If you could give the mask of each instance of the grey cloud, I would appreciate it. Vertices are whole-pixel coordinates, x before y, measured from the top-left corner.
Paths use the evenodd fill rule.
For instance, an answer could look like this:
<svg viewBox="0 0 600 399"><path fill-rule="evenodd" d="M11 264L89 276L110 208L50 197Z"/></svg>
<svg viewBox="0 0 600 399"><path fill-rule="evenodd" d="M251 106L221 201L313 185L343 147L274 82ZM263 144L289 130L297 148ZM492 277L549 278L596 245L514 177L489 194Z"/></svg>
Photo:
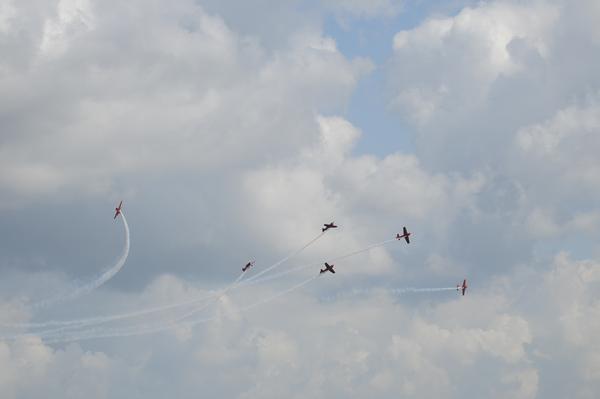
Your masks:
<svg viewBox="0 0 600 399"><path fill-rule="evenodd" d="M2 119L2 206L11 221L37 227L19 232L16 224L6 224L4 255L9 260L24 254L24 245L41 251L32 255L46 258L42 266L30 265L25 269L59 269L84 280L105 260L95 259L93 254L108 253L118 245L104 229L82 234L92 223L82 203L104 210L113 204L96 202L97 197L123 198L132 220L133 247L159 248L147 242L160 242L160 251L135 251L129 262L145 271L141 280L135 266L123 270L125 285L144 284L155 271L187 272L194 276L211 274L226 262L243 262L238 254L224 260L218 257L228 252L225 237L243 248L248 238L229 216L231 206L243 206L238 175L255 165L287 157L316 136L315 112L341 110L359 77L370 69L368 60L347 60L335 49L335 42L311 30L292 31L286 47L276 53L264 52L261 42L234 32L219 15L209 14L192 2L182 2L173 7L158 2L150 7L116 4L112 7L86 2L60 2L36 9L40 18L28 23L28 3L14 4L16 16L5 38L20 29L33 37L27 67L6 76L3 82L6 119ZM43 48L45 27L54 26L53 44ZM87 215L65 225L61 220L72 211ZM185 208L187 214L172 211Z"/></svg>
<svg viewBox="0 0 600 399"><path fill-rule="evenodd" d="M282 2L269 11L262 2L251 2L242 9L230 2L62 2L11 2L12 10L0 17L0 47L6 56L0 62L0 179L2 322L37 321L106 315L184 300L231 282L249 257L264 267L315 236L321 223L333 219L341 225L281 269L346 253L392 236L405 223L414 233L412 244L381 247L338 263L339 273L246 313L240 310L315 273L311 268L277 281L230 293L201 315L215 318L192 329L182 326L170 332L132 338L94 339L72 344L45 344L34 337L0 343L0 384L7 397L76 397L91 391L98 397L278 397L431 397L592 397L597 388L596 261L577 261L557 251L572 248L573 258L582 257L577 242L594 239L599 218L596 206L597 56L596 3L527 3L504 1L473 5L450 17L435 16L396 36L393 60L388 63L395 110L413 123L418 145L416 154L354 155L361 131L348 122L345 107L360 79L375 66L367 59L348 60L321 31L322 16L334 12L327 4ZM74 303L36 313L23 304L28 299L72 288L72 280L84 280L119 255L121 231L110 218L113 203L122 197L132 229L132 254L124 269L107 286ZM377 288L447 286L467 276L472 285L464 299L454 292L392 296ZM180 311L132 322L139 326L164 322ZM353 287L369 291L358 298L341 295ZM95 326L96 330L130 328L129 321L113 326Z"/></svg>
<svg viewBox="0 0 600 399"><path fill-rule="evenodd" d="M596 31L588 18L580 15L582 9L592 16L598 10L591 2L575 7L561 2L527 3L503 1L464 8L456 16L432 18L414 29L397 33L394 42L394 56L388 69L395 96L391 103L408 119L414 121L418 156L426 170L467 174L478 170L489 183L479 197L478 211L456 220L455 230L464 232L474 245L470 251L457 243L450 255L473 264L479 261L496 264L489 269L501 272L515 264L528 261L535 251L537 234L543 231L549 232L553 223L565 226L581 214L594 215L596 192L592 189L597 164L582 148L594 148L595 99L598 86L597 78L588 66L598 65ZM555 121L569 113L583 116L581 127L563 126L557 129L589 131L590 135L562 132L557 135L540 133ZM543 148L542 137L560 141L559 149L539 163L535 154ZM530 137L537 137L527 150L518 147ZM475 254L469 259L464 257L465 252ZM560 135L573 138L563 142ZM549 216L557 221L544 222Z"/></svg>

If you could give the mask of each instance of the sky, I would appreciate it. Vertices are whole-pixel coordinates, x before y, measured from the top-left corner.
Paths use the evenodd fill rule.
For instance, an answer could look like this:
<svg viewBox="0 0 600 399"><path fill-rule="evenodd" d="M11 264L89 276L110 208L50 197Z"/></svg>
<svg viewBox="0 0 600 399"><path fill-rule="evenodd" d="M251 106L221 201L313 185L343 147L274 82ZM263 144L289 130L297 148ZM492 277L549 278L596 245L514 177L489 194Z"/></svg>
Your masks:
<svg viewBox="0 0 600 399"><path fill-rule="evenodd" d="M249 0L143 0L0 0L0 388L3 398L365 398L596 398L600 389L600 210L600 3L595 0L466 1L388 0ZM113 220L113 209L121 199L130 231L130 249L127 254L122 219ZM405 225L412 233L410 245L392 239ZM464 298L451 288L466 278L470 285ZM317 274L324 261L335 263L336 274ZM252 259L257 263L240 281L240 268ZM320 235L322 223L333 221L340 227Z"/></svg>

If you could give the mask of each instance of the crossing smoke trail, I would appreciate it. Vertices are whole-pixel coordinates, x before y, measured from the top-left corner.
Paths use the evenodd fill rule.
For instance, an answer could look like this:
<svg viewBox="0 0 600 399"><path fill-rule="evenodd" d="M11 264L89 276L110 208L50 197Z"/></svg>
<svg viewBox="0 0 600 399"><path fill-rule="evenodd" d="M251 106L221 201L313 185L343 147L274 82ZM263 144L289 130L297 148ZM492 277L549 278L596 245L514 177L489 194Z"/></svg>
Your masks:
<svg viewBox="0 0 600 399"><path fill-rule="evenodd" d="M310 267L318 267L323 265L322 261L318 263L314 262L316 263L312 263L299 266L274 274L260 278L258 274L244 281L239 284L241 286L251 285L256 284L262 282L273 280L294 272L306 269ZM350 253L333 258L328 260L328 262L335 262L339 260L345 259L370 250L374 248L382 246L392 242L396 241L395 237L394 239L390 239L377 243L372 244L364 248L354 251Z"/></svg>
<svg viewBox="0 0 600 399"><path fill-rule="evenodd" d="M204 307L196 309L164 324L156 326L135 326L129 329L95 330L82 331L71 335L54 336L48 335L44 336L40 336L47 344L79 341L83 340L103 338L135 336L153 334L170 330L179 327L190 328L200 324L214 320L218 317L217 315L186 322L181 321L192 316L204 309ZM317 278L317 275L302 281L302 282L266 298L241 308L240 311L243 312L272 301L304 286Z"/></svg>
<svg viewBox="0 0 600 399"><path fill-rule="evenodd" d="M131 318L139 317L168 310L189 306L217 297L216 301L230 290L239 286L251 285L278 278L293 272L311 267L321 266L321 262L308 264L258 279L260 276L274 269L301 252L311 245L325 234L321 233L306 244L261 272L243 281L244 273L240 274L237 279L225 288L194 299L183 302L165 305L116 315L66 321L51 321L39 323L27 323L15 325L4 325L5 327L26 328L42 328L59 327L57 328L32 332L37 335L48 337L76 331L90 326L113 322ZM394 238L380 242L372 244L364 248L330 259L331 262L347 258L367 251L374 248L396 241ZM208 307L210 302L187 313L173 321L176 324ZM295 290L311 281L316 277L312 277L289 290ZM0 337L4 339L11 339L21 335ZM273 299L268 298L259 303L267 302ZM127 234L129 231L124 219ZM287 289L283 294L288 293ZM279 293L277 297L283 295Z"/></svg>
<svg viewBox="0 0 600 399"><path fill-rule="evenodd" d="M62 331L73 328L77 328L137 317L149 314L191 305L213 298L219 295L218 291L202 297L184 302L178 303L117 315L70 321L58 322L51 322L27 325L28 327L39 328L54 326L69 326L69 328L59 329ZM324 233L323 232L302 247L259 273L245 280L241 281L244 274L243 272L226 290L238 287L242 287L276 279L291 273L311 267L318 267L322 265L322 261L303 265L271 275L260 278L257 278L280 265L302 251L322 237ZM333 258L329 261L333 262L347 258L396 241L396 239L388 239L349 253ZM44 332L52 332L54 331L45 330ZM22 327L26 325L18 325Z"/></svg>
<svg viewBox="0 0 600 399"><path fill-rule="evenodd" d="M219 295L219 292L208 295L204 297L180 303L173 304L117 315L74 320L60 321L51 321L38 323L4 324L1 326L12 328L44 328L56 326L61 326L60 330L105 323L130 318L139 317L144 315L180 307L194 304L213 297ZM279 266L288 260L296 256L323 236L325 232L322 232L303 246L252 277L255 278ZM236 287L245 274L243 272L226 290ZM129 246L129 229L124 218L127 234L127 253ZM52 303L65 300L62 297L52 301Z"/></svg>
<svg viewBox="0 0 600 399"><path fill-rule="evenodd" d="M278 267L285 262L291 258L297 255L307 248L322 237L326 232L322 232L306 244L300 248L290 254L279 261L251 277L246 279L246 283L248 283L255 280L262 275Z"/></svg>
<svg viewBox="0 0 600 399"><path fill-rule="evenodd" d="M212 316L191 321L183 322L183 321L204 310L207 306L202 306L174 319L169 321L165 324L154 326L149 325L143 326L134 326L127 329L97 330L96 329L84 331L76 332L72 335L56 335L50 334L41 336L47 344L78 341L92 339L116 337L123 337L145 335L159 333L179 327L189 328L213 320L219 316ZM240 311L243 312L272 301L304 286L320 276L315 275L285 290L241 308ZM457 287L443 287L421 288L408 287L404 288L398 288L384 289L386 293L398 295L410 293L454 291ZM378 289L355 289L344 295L353 295L368 294Z"/></svg>
<svg viewBox="0 0 600 399"><path fill-rule="evenodd" d="M114 265L108 269L97 278L94 280L84 285L77 288L73 291L71 293L48 299L32 304L32 308L39 308L44 307L74 299L80 296L88 293L99 287L108 281L113 277L121 270L125 263L129 254L130 248L130 233L128 223L122 210L121 213L125 234L125 246L122 255Z"/></svg>
<svg viewBox="0 0 600 399"><path fill-rule="evenodd" d="M166 305L115 315L67 321L51 321L44 323L31 323L18 325L18 327L26 326L30 328L47 328L36 331L33 334L45 336L76 330L91 326L140 317L173 309L192 305L218 297L216 300L234 287L236 283L240 281L244 274L240 274L234 282L230 283L227 287L222 290L210 293L204 296L183 302ZM209 306L211 302L207 302L204 308Z"/></svg>
<svg viewBox="0 0 600 399"><path fill-rule="evenodd" d="M53 325L59 325L62 327L48 330L37 331L35 335L46 337L90 326L123 319L136 317L161 311L185 306L194 304L206 299L211 299L217 296L216 302L231 289L237 287L245 274L241 273L238 278L224 289L220 291L199 299L195 299L190 301L163 306L119 315L62 322L57 322L53 321L46 323L40 323L35 326L40 327L50 327L52 322ZM302 247L287 256L256 275L254 277L267 272L282 264L308 247L322 237L324 233L321 233ZM208 307L211 303L208 303L187 313L172 322L175 324L198 313ZM301 284L303 285L313 280L312 278ZM15 338L13 337L4 337L7 338Z"/></svg>
<svg viewBox="0 0 600 399"><path fill-rule="evenodd" d="M52 321L36 323L6 324L2 324L3 327L14 328L40 328L59 327L52 330L44 330L40 332L54 332L80 328L87 326L101 324L131 318L140 317L145 315L195 304L215 297L220 295L221 290L202 297L184 302L177 303L116 315L73 320L57 321ZM314 243L324 235L324 231L299 248L251 278L255 278L279 266L300 253ZM224 289L225 292L238 286L240 281L244 276L243 272L233 283ZM128 254L129 246L129 230L125 218L123 217L127 234L126 248ZM66 300L64 296L52 301L52 303ZM67 297L70 298L75 294L73 293Z"/></svg>
<svg viewBox="0 0 600 399"><path fill-rule="evenodd" d="M247 306L240 309L241 311L245 311L260 305L270 302L295 290L300 288L314 280L319 276L316 275L297 284L285 290L275 294L265 299L259 301ZM175 322L176 323L180 322L188 318L189 318L203 309L196 309L178 318Z"/></svg>
<svg viewBox="0 0 600 399"><path fill-rule="evenodd" d="M215 303L230 290L242 278L243 273L231 283L223 289L210 295L185 302L157 307L136 312L125 313L120 315L105 317L102 319L91 319L86 323L75 324L64 326L58 328L39 331L34 333L35 336L46 337L59 337L62 335L71 333L72 334L79 332L78 330L95 325L131 318L159 312L165 310L177 308L195 304L203 300L207 300L207 302L182 316L176 319L175 322L182 320L207 308L211 305L210 299L214 298ZM105 331L100 329L89 329L86 331ZM145 328L143 326L135 326L129 328ZM16 338L14 336L8 338Z"/></svg>

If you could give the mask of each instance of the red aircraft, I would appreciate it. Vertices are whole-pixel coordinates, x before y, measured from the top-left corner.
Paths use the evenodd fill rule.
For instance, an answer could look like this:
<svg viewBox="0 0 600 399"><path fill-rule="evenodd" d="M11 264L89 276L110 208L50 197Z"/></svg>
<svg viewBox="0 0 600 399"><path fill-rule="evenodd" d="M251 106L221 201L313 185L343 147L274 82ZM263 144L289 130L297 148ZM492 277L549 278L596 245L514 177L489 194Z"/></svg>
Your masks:
<svg viewBox="0 0 600 399"><path fill-rule="evenodd" d="M322 232L324 232L331 228L335 228L339 227L335 225L334 222L330 222L332 223L325 224L323 225Z"/></svg>
<svg viewBox="0 0 600 399"><path fill-rule="evenodd" d="M467 280L465 279L462 284L463 285L458 284L456 290L458 291L462 291L462 294L464 297L465 293L465 292L468 286L467 284Z"/></svg>
<svg viewBox="0 0 600 399"><path fill-rule="evenodd" d="M409 236L410 238L411 233L407 231L406 227L403 227L403 233L401 236L398 232L395 239L400 240L403 238L404 238L407 243L410 243Z"/></svg>
<svg viewBox="0 0 600 399"><path fill-rule="evenodd" d="M122 200L116 209L115 207L115 212L114 219L116 219L116 218L120 213L121 215L121 211L122 203L123 202Z"/></svg>
<svg viewBox="0 0 600 399"><path fill-rule="evenodd" d="M255 262L254 261L250 261L252 262L248 262L242 269L242 272L244 272L254 265Z"/></svg>
<svg viewBox="0 0 600 399"><path fill-rule="evenodd" d="M325 269L321 269L320 272L320 274L322 274L328 271L335 274L334 268L333 270L334 265L330 265L326 262L323 264L325 265Z"/></svg>

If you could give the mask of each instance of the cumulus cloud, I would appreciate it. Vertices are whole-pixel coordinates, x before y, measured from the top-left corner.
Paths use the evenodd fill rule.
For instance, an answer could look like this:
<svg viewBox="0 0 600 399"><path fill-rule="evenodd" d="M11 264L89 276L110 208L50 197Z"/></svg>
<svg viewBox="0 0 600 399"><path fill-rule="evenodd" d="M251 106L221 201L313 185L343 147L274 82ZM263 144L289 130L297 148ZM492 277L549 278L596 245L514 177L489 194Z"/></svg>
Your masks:
<svg viewBox="0 0 600 399"><path fill-rule="evenodd" d="M241 311L245 306L280 288L276 285L256 287L244 292L234 292L216 303L212 321L193 328L183 340L178 330L103 344L104 352L84 351L79 343L68 345L64 350L54 349L34 337L3 343L2 367L8 371L2 375L21 374L19 367L27 358L37 376L27 389L13 380L4 382L5 392L32 392L50 384L53 377L65 381L64 389L68 392L91 388L87 375L101 375L99 397L131 392L165 392L174 380L180 385L183 397L192 397L194 389L204 386L214 396L229 394L242 397L276 397L295 385L299 395L310 393L314 397L360 397L369 392L377 397L389 397L400 392L409 397L419 397L424 394L444 394L457 397L471 394L534 397L537 391L537 372L528 349L543 333L521 316L511 314L510 289L497 293L495 299L488 299L483 289L471 297L455 297L451 291L447 300L432 306L421 307L399 302L386 291L364 297L351 297L320 304L309 288L248 311ZM160 281L161 290L177 292L184 283L174 277ZM175 356L176 360L167 373L155 374L158 363ZM481 368L495 372L469 385L464 383ZM63 379L76 368L80 369L77 379ZM153 295L154 288L149 288L144 296ZM153 382L147 386L149 376L153 376Z"/></svg>
<svg viewBox="0 0 600 399"><path fill-rule="evenodd" d="M394 54L389 69L389 80L394 88L390 102L415 128L418 156L425 170L452 171L463 174L479 171L487 182L482 189L475 224L485 223L488 230L502 219L515 238L510 247L521 246L525 234L534 239L545 239L558 235L562 229L587 235L594 230L597 170L598 166L593 155L597 130L597 79L586 65L598 65L597 51L584 51L575 63L571 49L575 42L581 48L597 48L596 29L581 13L595 14L598 8L590 2L583 3L581 9L559 1L519 3L510 1L499 1L466 7L453 16L429 18L415 28L398 32L394 38ZM526 261L531 248L522 248L521 261ZM583 39L582 30L589 36Z"/></svg>
<svg viewBox="0 0 600 399"><path fill-rule="evenodd" d="M255 225L266 233L266 242L279 243L283 247L298 237L309 237L316 226L326 221L339 220L341 235L334 231L335 243L326 237L319 243L322 254L330 253L337 248L358 249L378 240L394 237L396 231L402 228L401 224L416 225L435 218L436 223L431 234L443 235L448 231L449 226L462 211L468 211L483 183L480 176L465 178L428 173L422 169L417 158L411 155L396 153L381 159L371 156L353 156L351 151L361 133L347 121L339 117L321 117L317 118L320 134L313 146L307 148L296 158L275 166L271 166L247 173L244 180L245 196L248 205L257 211L243 215L250 225ZM392 263L382 248L370 252L372 267L357 269L367 273L393 271ZM310 209L300 213L292 214L289 209L306 209L306 204L310 204ZM260 223L273 218L279 222L275 224Z"/></svg>
<svg viewBox="0 0 600 399"><path fill-rule="evenodd" d="M394 103L421 125L426 125L436 116L447 117L449 113L467 114L475 111L488 94L494 81L502 76L510 76L518 71L521 66L518 59L511 54L511 48L515 43L523 41L527 47L544 58L549 51L548 35L559 13L555 6L538 3L527 5L519 5L508 2L494 2L489 4L464 8L456 16L429 19L415 29L402 31L395 35L393 45L395 55L394 72L392 79L398 90Z"/></svg>
<svg viewBox="0 0 600 399"><path fill-rule="evenodd" d="M337 50L332 40L311 32L295 35L287 50L269 56L254 39L235 34L219 16L206 13L199 5L185 1L172 8L158 2L153 7L99 7L88 2L69 2L61 1L55 11L41 18L45 30L37 33L31 29L32 49L25 68L2 78L4 113L10 116L5 124L2 187L7 201L82 189L96 193L110 191L117 176L129 176L157 169L161 171L195 167L202 168L240 164L291 150L305 140L306 116L319 109L335 109L343 104L362 73L368 71L369 62L365 60L347 61ZM28 12L25 6L15 6L13 31L27 25ZM52 101L52 107L35 103L44 97ZM8 68L12 57L5 57L4 67ZM3 35L10 39L12 30ZM139 24L129 23L135 20L144 21ZM113 35L120 28L120 36Z"/></svg>
<svg viewBox="0 0 600 399"><path fill-rule="evenodd" d="M379 71L371 59L346 57L321 27L329 14L350 26L358 19L389 21L412 4L391 1L306 3L287 1L274 4L182 0L176 2L5 1L0 8L0 139L1 289L0 321L5 324L116 314L207 296L234 279L250 257L263 269L318 234L321 223L335 221L340 225L281 268L316 263L393 237L404 224L414 233L412 242L374 248L336 263L337 275L324 276L283 296L276 295L317 272L318 265L273 281L230 291L193 315L198 325L181 324L161 333L144 335L190 312L188 307L48 334L34 334L0 342L0 386L5 397L198 397L279 398L283 396L326 398L404 397L595 397L599 387L598 294L594 240L599 224L597 178L599 8L593 0L578 3L495 1L459 7L457 12L424 16L388 39L393 56L385 64L391 111L399 113L417 140L414 154L391 147L385 156L363 154L360 138L373 132L353 125L347 106L363 76ZM27 307L25 299L69 288L72 280L93 274L117 248L110 218L97 209L107 205L108 199L124 197L132 227L132 255L128 265L110 285L75 303L37 313ZM471 285L465 298L450 290L429 293L392 290L405 287L447 287L467 277ZM363 295L343 295L354 288Z"/></svg>

